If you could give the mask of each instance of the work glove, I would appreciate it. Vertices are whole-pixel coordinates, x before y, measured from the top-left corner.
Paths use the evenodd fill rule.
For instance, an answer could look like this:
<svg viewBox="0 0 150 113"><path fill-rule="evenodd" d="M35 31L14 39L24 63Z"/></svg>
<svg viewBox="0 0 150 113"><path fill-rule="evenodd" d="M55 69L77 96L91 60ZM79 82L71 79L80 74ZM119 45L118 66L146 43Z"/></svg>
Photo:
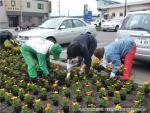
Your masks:
<svg viewBox="0 0 150 113"><path fill-rule="evenodd" d="M110 74L110 78L114 78L116 76L114 72L111 72Z"/></svg>
<svg viewBox="0 0 150 113"><path fill-rule="evenodd" d="M69 64L67 64L67 78L69 78L71 74L71 68Z"/></svg>
<svg viewBox="0 0 150 113"><path fill-rule="evenodd" d="M81 68L79 71L79 75L81 75L83 73L83 69Z"/></svg>

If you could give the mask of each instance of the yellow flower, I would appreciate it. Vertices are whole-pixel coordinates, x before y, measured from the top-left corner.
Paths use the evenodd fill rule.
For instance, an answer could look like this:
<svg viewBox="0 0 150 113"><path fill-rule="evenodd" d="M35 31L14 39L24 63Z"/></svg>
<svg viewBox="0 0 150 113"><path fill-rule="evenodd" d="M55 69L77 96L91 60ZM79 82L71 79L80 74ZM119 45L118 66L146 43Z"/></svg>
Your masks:
<svg viewBox="0 0 150 113"><path fill-rule="evenodd" d="M14 96L10 99L15 100L18 98L15 96Z"/></svg>
<svg viewBox="0 0 150 113"><path fill-rule="evenodd" d="M116 106L114 107L118 109L122 107L121 106L120 104L116 104L118 105L114 105Z"/></svg>
<svg viewBox="0 0 150 113"><path fill-rule="evenodd" d="M134 112L136 111L132 110L127 113L136 113Z"/></svg>
<svg viewBox="0 0 150 113"><path fill-rule="evenodd" d="M149 81L145 81L144 84L145 85L146 85L150 84L150 82Z"/></svg>
<svg viewBox="0 0 150 113"><path fill-rule="evenodd" d="M64 90L68 87L64 87L62 89Z"/></svg>
<svg viewBox="0 0 150 113"><path fill-rule="evenodd" d="M19 88L19 92L20 92L24 89L21 88Z"/></svg>
<svg viewBox="0 0 150 113"><path fill-rule="evenodd" d="M103 91L105 91L105 88L103 87L100 89Z"/></svg>
<svg viewBox="0 0 150 113"><path fill-rule="evenodd" d="M24 95L25 97L29 96L29 93L27 93Z"/></svg>
<svg viewBox="0 0 150 113"><path fill-rule="evenodd" d="M86 95L91 95L92 93L92 91L86 91Z"/></svg>
<svg viewBox="0 0 150 113"><path fill-rule="evenodd" d="M108 100L108 97L103 97L104 100Z"/></svg>
<svg viewBox="0 0 150 113"><path fill-rule="evenodd" d="M48 111L51 107L52 109L52 105L50 104L46 104L45 109L45 111Z"/></svg>
<svg viewBox="0 0 150 113"><path fill-rule="evenodd" d="M75 102L73 102L73 106L77 105L78 104L75 100Z"/></svg>
<svg viewBox="0 0 150 113"><path fill-rule="evenodd" d="M57 94L58 94L58 91L55 91L52 93Z"/></svg>
<svg viewBox="0 0 150 113"><path fill-rule="evenodd" d="M18 81L21 83L24 81L22 80Z"/></svg>
<svg viewBox="0 0 150 113"><path fill-rule="evenodd" d="M23 108L27 108L28 106L29 105L25 104L21 107Z"/></svg>
<svg viewBox="0 0 150 113"><path fill-rule="evenodd" d="M42 101L39 99L35 99L35 103L40 103Z"/></svg>
<svg viewBox="0 0 150 113"><path fill-rule="evenodd" d="M115 91L116 94L119 94L119 91Z"/></svg>
<svg viewBox="0 0 150 113"><path fill-rule="evenodd" d="M78 92L81 91L79 88L75 90Z"/></svg>

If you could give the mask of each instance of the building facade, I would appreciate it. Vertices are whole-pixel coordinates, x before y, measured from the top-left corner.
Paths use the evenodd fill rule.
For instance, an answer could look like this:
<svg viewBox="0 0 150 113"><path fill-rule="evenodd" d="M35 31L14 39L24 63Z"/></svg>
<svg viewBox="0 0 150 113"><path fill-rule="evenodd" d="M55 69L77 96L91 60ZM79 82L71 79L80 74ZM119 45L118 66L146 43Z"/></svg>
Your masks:
<svg viewBox="0 0 150 113"><path fill-rule="evenodd" d="M5 4L6 13L8 18L9 25L10 27L25 26L27 25L32 26L36 26L40 24L45 20L48 18L49 10L49 1L47 0L4 0Z"/></svg>
<svg viewBox="0 0 150 113"><path fill-rule="evenodd" d="M97 1L97 8L98 10L103 12L103 17L106 19L112 19L121 18L125 16L126 15L125 12L125 5L126 7L126 13L135 11L150 10L150 0L142 0L144 1L135 2L127 3L126 5L124 4L118 4L104 5L100 5L100 3L99 3L100 1ZM101 1L102 2L103 0Z"/></svg>
<svg viewBox="0 0 150 113"><path fill-rule="evenodd" d="M5 5L3 1L4 0L0 0L0 28L8 28L8 19L6 14Z"/></svg>

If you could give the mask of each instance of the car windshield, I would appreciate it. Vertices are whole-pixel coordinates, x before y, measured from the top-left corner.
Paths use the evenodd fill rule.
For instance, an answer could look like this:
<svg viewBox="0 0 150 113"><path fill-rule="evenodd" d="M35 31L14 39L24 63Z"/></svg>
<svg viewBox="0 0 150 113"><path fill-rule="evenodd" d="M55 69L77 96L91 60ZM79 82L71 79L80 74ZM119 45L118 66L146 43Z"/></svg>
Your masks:
<svg viewBox="0 0 150 113"><path fill-rule="evenodd" d="M127 30L139 30L148 31L149 33L150 29L150 14L136 14L134 15L129 15L125 21L124 29L125 28Z"/></svg>
<svg viewBox="0 0 150 113"><path fill-rule="evenodd" d="M38 27L42 28L53 29L54 29L58 28L62 21L62 19L58 18L54 18L56 19L51 19L46 21Z"/></svg>

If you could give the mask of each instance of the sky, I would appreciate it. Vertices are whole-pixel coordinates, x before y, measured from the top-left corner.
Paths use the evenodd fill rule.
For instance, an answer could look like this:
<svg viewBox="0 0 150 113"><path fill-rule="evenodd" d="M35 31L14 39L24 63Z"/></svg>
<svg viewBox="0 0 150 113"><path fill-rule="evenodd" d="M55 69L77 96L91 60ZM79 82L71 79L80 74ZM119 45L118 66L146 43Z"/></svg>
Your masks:
<svg viewBox="0 0 150 113"><path fill-rule="evenodd" d="M60 1L60 15L63 16L79 16L83 15L84 4L87 4L88 5L88 9L92 11L93 14L98 15L97 7L97 3L96 0L54 0L50 0L52 3L52 13L49 15L54 16L59 16L59 1ZM127 0L127 2L132 2L141 1L143 0ZM124 3L125 0L113 0L116 1Z"/></svg>

